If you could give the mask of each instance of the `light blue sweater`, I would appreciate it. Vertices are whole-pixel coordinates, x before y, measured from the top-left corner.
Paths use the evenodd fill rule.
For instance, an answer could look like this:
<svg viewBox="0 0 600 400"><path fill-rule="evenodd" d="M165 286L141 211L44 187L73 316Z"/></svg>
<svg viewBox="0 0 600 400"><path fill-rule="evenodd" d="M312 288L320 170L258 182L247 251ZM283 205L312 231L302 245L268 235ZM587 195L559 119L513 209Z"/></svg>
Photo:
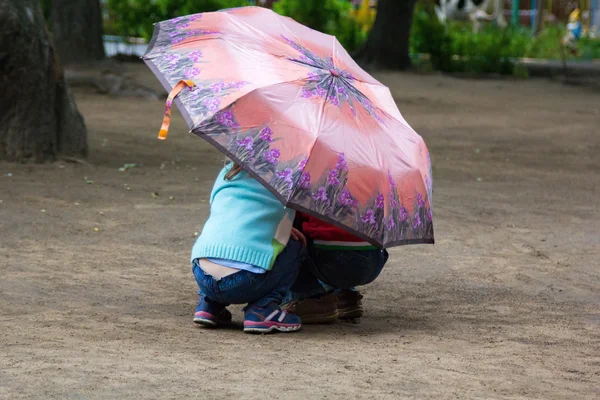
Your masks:
<svg viewBox="0 0 600 400"><path fill-rule="evenodd" d="M214 185L210 200L211 207L210 214L192 250L191 259L204 258L215 258L235 261L254 265L265 270L270 270L277 257L285 247L289 239L295 213L293 209L286 209L278 199L258 182L243 171L230 181L224 179L225 174L231 167L231 163L221 171Z"/></svg>

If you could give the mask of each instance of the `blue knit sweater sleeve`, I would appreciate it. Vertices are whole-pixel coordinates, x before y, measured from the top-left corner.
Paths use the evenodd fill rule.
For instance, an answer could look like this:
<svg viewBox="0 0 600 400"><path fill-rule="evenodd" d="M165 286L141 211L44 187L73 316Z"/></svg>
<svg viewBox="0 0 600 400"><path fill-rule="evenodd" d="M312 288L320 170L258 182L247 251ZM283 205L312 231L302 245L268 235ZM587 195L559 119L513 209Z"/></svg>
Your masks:
<svg viewBox="0 0 600 400"><path fill-rule="evenodd" d="M192 260L199 258L217 258L251 264L266 270L270 270L276 258L287 244L290 235L294 214L293 210L284 208L280 201L268 190L244 171L240 172L236 177L228 181L223 178L232 166L225 166L217 178L211 194L211 206L210 215L203 228L192 250Z"/></svg>

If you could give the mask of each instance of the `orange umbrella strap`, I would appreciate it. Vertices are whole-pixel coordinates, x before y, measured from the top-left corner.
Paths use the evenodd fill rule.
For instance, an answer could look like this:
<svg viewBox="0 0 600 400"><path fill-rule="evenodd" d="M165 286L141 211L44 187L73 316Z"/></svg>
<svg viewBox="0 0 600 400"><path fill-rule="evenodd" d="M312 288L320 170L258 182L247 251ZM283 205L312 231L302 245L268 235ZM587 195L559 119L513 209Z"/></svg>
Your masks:
<svg viewBox="0 0 600 400"><path fill-rule="evenodd" d="M195 85L193 81L189 80L180 80L173 88L170 93L166 102L165 112L161 128L159 134L158 139L165 140L167 136L171 121L171 113L172 103L176 96L186 87L192 87Z"/></svg>

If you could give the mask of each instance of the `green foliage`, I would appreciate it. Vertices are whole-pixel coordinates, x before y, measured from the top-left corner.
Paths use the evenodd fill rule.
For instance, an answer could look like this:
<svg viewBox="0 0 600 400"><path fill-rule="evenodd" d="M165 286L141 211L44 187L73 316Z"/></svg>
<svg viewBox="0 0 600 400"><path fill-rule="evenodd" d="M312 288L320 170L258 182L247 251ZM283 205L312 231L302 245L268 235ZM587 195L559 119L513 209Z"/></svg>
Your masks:
<svg viewBox="0 0 600 400"><path fill-rule="evenodd" d="M353 18L346 16L339 19L336 29L335 29L330 32L326 32L337 37L338 41L342 44L347 51L353 52L361 48L367 41L369 32L361 29L360 24Z"/></svg>
<svg viewBox="0 0 600 400"><path fill-rule="evenodd" d="M352 6L347 0L279 0L274 6L274 11L282 15L288 16L301 23L313 29L332 35L336 36L339 41L347 50L352 51L358 49L366 40L368 34L362 31L358 22L351 16Z"/></svg>
<svg viewBox="0 0 600 400"><path fill-rule="evenodd" d="M442 25L432 11L422 4L417 4L413 18L413 29L411 33L411 53L416 54L424 54L429 56L433 69L445 72L461 72L481 74L497 73L506 74L513 74L514 66L510 60L513 44L511 30L503 30L490 26L477 34L473 33L470 24L451 22L446 26Z"/></svg>
<svg viewBox="0 0 600 400"><path fill-rule="evenodd" d="M50 12L51 0L41 0L40 2L43 14L45 19L48 20L50 15Z"/></svg>
<svg viewBox="0 0 600 400"><path fill-rule="evenodd" d="M255 2L247 0L107 0L108 18L105 22L105 33L114 35L132 37L141 37L147 40L151 38L153 30L153 23L184 15L250 5ZM342 45L350 51L357 49L366 41L367 33L362 31L358 23L351 15L352 5L346 0L280 0L275 5L275 11L280 14L288 16L314 29L336 36ZM47 2L50 0L41 0Z"/></svg>
<svg viewBox="0 0 600 400"><path fill-rule="evenodd" d="M248 5L248 0L108 0L107 5L109 19L105 23L105 32L109 34L113 34L121 36L126 36L141 37L147 40L151 38L153 30L153 24L157 22L185 15L206 12L216 11L221 9L237 7Z"/></svg>
<svg viewBox="0 0 600 400"><path fill-rule="evenodd" d="M152 24L161 20L162 16L159 11L159 9L155 3L147 0L108 0L107 4L108 18L104 23L104 29L105 33L129 37L142 37L147 39L151 37L153 30Z"/></svg>
<svg viewBox="0 0 600 400"><path fill-rule="evenodd" d="M511 60L511 43L512 33L511 29L501 30L490 26L477 34L473 34L471 26L463 26L453 28L451 51L453 58L454 70L461 72L491 74L489 73L512 74L513 72L514 64Z"/></svg>
<svg viewBox="0 0 600 400"><path fill-rule="evenodd" d="M480 74L498 73L519 76L527 75L523 68L516 68L514 60L520 58L560 59L562 55L561 40L567 32L563 25L553 25L546 28L537 36L533 36L528 28L514 27L503 29L491 24L486 25L479 33L473 33L471 24L467 22L448 22L447 27L441 24L429 6L419 1L413 16L413 28L411 34L411 55L424 55L434 70L445 72L460 72ZM600 40L584 39L578 41L579 57L589 59L600 56Z"/></svg>
<svg viewBox="0 0 600 400"><path fill-rule="evenodd" d="M579 43L580 52L582 58L587 59L600 59L600 39L582 38Z"/></svg>
<svg viewBox="0 0 600 400"><path fill-rule="evenodd" d="M413 17L410 44L410 52L415 55L422 54L429 55L432 66L435 70L448 71L452 71L452 41L445 28L433 14L431 8L419 1L415 7Z"/></svg>
<svg viewBox="0 0 600 400"><path fill-rule="evenodd" d="M518 57L525 57L549 59L561 59L561 41L566 33L566 27L561 25L552 25L543 29L537 37L532 37L529 29L523 29L518 33L522 36L521 40L527 42L522 53L517 54Z"/></svg>

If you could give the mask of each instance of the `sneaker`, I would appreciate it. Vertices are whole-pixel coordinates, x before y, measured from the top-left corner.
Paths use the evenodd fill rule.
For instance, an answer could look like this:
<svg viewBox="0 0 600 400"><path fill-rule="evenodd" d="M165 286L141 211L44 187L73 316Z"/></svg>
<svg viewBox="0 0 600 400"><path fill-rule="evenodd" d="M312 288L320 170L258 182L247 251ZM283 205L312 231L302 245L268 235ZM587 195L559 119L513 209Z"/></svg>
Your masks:
<svg viewBox="0 0 600 400"><path fill-rule="evenodd" d="M244 332L249 333L270 333L274 331L285 332L291 332L300 330L302 325L301 320L298 316L289 313L281 309L277 304L271 303L268 307L262 308L256 306L248 307L244 309L245 314L244 319Z"/></svg>
<svg viewBox="0 0 600 400"><path fill-rule="evenodd" d="M302 300L293 301L281 307L284 309L299 316L304 324L328 324L336 322L338 318L337 300L335 293L328 293L318 298L310 298Z"/></svg>
<svg viewBox="0 0 600 400"><path fill-rule="evenodd" d="M338 293L337 296L337 307L339 314L338 318L343 320L358 319L362 317L364 312L362 305L362 301L363 296L357 291L350 291L346 290Z"/></svg>
<svg viewBox="0 0 600 400"><path fill-rule="evenodd" d="M208 327L215 327L222 324L227 324L231 322L232 318L232 314L227 310L225 306L207 301L204 297L201 297L198 303L193 321L198 324Z"/></svg>

